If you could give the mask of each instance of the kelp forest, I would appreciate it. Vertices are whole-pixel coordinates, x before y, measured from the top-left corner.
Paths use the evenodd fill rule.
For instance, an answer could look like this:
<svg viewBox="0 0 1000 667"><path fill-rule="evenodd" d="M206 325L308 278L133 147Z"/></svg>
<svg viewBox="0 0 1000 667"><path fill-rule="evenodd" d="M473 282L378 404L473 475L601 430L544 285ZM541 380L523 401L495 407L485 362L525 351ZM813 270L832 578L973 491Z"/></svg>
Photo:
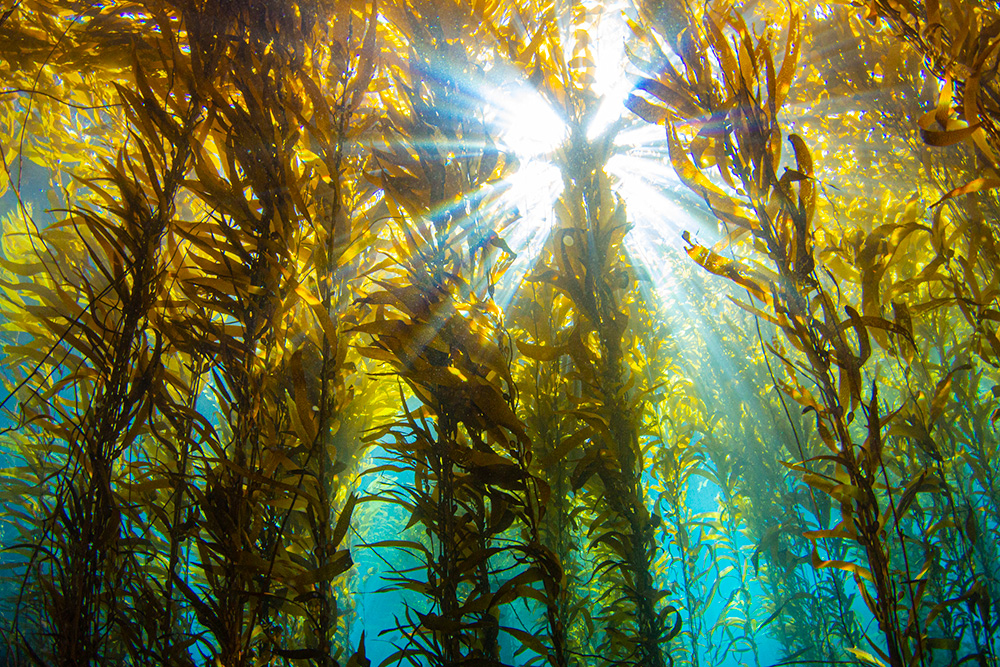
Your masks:
<svg viewBox="0 0 1000 667"><path fill-rule="evenodd" d="M999 667L1000 658L1000 7L992 0L4 0L0 5L0 410L0 664L13 666L626 667L938 666Z"/></svg>

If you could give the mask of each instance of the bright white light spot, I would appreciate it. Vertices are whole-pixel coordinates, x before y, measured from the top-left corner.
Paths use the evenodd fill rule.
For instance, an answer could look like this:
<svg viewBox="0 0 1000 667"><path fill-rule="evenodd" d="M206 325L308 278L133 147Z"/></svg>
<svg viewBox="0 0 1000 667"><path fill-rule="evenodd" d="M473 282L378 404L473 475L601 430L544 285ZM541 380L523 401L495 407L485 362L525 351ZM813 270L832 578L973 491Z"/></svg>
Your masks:
<svg viewBox="0 0 1000 667"><path fill-rule="evenodd" d="M625 40L630 32L618 5L605 9L595 29L593 47L595 63L593 90L602 98L598 109L587 128L587 139L594 140L621 117L625 109L624 102L632 88L632 82L626 72Z"/></svg>
<svg viewBox="0 0 1000 667"><path fill-rule="evenodd" d="M522 279L534 264L549 234L554 222L553 204L563 188L562 175L558 168L550 162L535 159L526 162L504 182L506 190L502 198L502 205L519 217L501 235L518 256L498 287L495 298L501 306L506 306L520 287Z"/></svg>
<svg viewBox="0 0 1000 667"><path fill-rule="evenodd" d="M521 256L527 255L533 261L545 240L553 222L553 205L563 187L561 171L550 162L534 160L524 164L504 182L508 188L502 199L509 210L516 211L521 218L509 228L507 243Z"/></svg>
<svg viewBox="0 0 1000 667"><path fill-rule="evenodd" d="M640 149L644 147L654 147L665 144L665 132L662 126L642 122L625 129L617 134L615 138L615 145L621 147L631 149L635 148ZM664 146L664 158L666 156ZM666 171L673 173L671 169Z"/></svg>
<svg viewBox="0 0 1000 667"><path fill-rule="evenodd" d="M616 155L609 159L607 170L616 179L616 190L627 203L629 216L635 227L625 239L629 254L644 266L649 277L651 288L656 290L661 298L670 298L676 287L671 261L665 261L665 253L682 251L681 233L685 230L697 230L702 226L676 199L677 191L683 191L683 187L670 167L652 149L650 158L637 155Z"/></svg>
<svg viewBox="0 0 1000 667"><path fill-rule="evenodd" d="M609 89L605 94L587 129L587 139L592 141L598 138L603 132L620 119L625 108L624 103L634 85L630 80L623 76L619 78L619 83Z"/></svg>
<svg viewBox="0 0 1000 667"><path fill-rule="evenodd" d="M495 102L500 110L496 119L501 128L501 142L522 160L545 155L556 149L566 137L567 129L565 122L546 102L538 93L530 90L517 90L510 95Z"/></svg>

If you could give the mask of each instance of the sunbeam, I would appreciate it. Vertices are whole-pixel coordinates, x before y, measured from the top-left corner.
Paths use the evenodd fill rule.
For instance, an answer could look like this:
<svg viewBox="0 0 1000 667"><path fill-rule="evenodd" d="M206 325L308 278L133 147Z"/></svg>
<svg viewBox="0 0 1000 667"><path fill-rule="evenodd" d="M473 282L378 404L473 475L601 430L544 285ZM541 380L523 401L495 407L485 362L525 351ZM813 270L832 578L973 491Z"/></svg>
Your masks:
<svg viewBox="0 0 1000 667"><path fill-rule="evenodd" d="M532 266L548 236L553 223L553 205L563 186L561 173L553 163L541 160L532 160L525 164L513 175L505 181L506 191L501 199L502 204L519 217L510 227L504 240L519 255L498 287L495 298L500 306L505 308L509 304L520 287L523 279Z"/></svg>
<svg viewBox="0 0 1000 667"><path fill-rule="evenodd" d="M535 91L525 86L517 86L511 91L498 90L496 95L488 96L487 102L498 108L496 122L500 130L500 143L511 151L522 161L527 161L545 156L558 147L566 137L567 129L566 123L552 107Z"/></svg>

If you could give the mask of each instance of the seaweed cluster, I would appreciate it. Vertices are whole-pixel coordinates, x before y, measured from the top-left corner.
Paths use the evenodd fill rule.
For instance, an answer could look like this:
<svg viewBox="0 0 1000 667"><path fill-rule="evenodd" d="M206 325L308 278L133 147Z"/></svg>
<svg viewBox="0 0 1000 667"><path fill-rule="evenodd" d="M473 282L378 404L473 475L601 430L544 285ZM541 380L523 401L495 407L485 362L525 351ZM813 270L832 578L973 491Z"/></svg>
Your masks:
<svg viewBox="0 0 1000 667"><path fill-rule="evenodd" d="M1000 373L1000 201L1000 11L974 0L835 3L535 0L17 0L0 10L0 126L4 172L0 315L4 391L0 486L2 658L12 665L213 665L622 666L858 664L897 667L997 663ZM529 97L558 118L544 149L517 146L512 118ZM606 84L609 59L629 92Z"/></svg>

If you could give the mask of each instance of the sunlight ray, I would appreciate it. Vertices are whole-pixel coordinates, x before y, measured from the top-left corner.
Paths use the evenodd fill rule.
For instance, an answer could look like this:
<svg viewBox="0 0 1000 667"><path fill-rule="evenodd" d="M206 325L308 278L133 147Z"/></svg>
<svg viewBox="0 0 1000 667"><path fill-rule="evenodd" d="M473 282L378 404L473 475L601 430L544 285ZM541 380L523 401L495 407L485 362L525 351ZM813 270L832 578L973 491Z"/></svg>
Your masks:
<svg viewBox="0 0 1000 667"><path fill-rule="evenodd" d="M487 100L497 108L496 124L500 129L500 143L513 152L521 160L539 158L553 152L566 137L567 129L565 122L553 108L536 91L519 85L512 91L498 90L496 96L492 96Z"/></svg>

